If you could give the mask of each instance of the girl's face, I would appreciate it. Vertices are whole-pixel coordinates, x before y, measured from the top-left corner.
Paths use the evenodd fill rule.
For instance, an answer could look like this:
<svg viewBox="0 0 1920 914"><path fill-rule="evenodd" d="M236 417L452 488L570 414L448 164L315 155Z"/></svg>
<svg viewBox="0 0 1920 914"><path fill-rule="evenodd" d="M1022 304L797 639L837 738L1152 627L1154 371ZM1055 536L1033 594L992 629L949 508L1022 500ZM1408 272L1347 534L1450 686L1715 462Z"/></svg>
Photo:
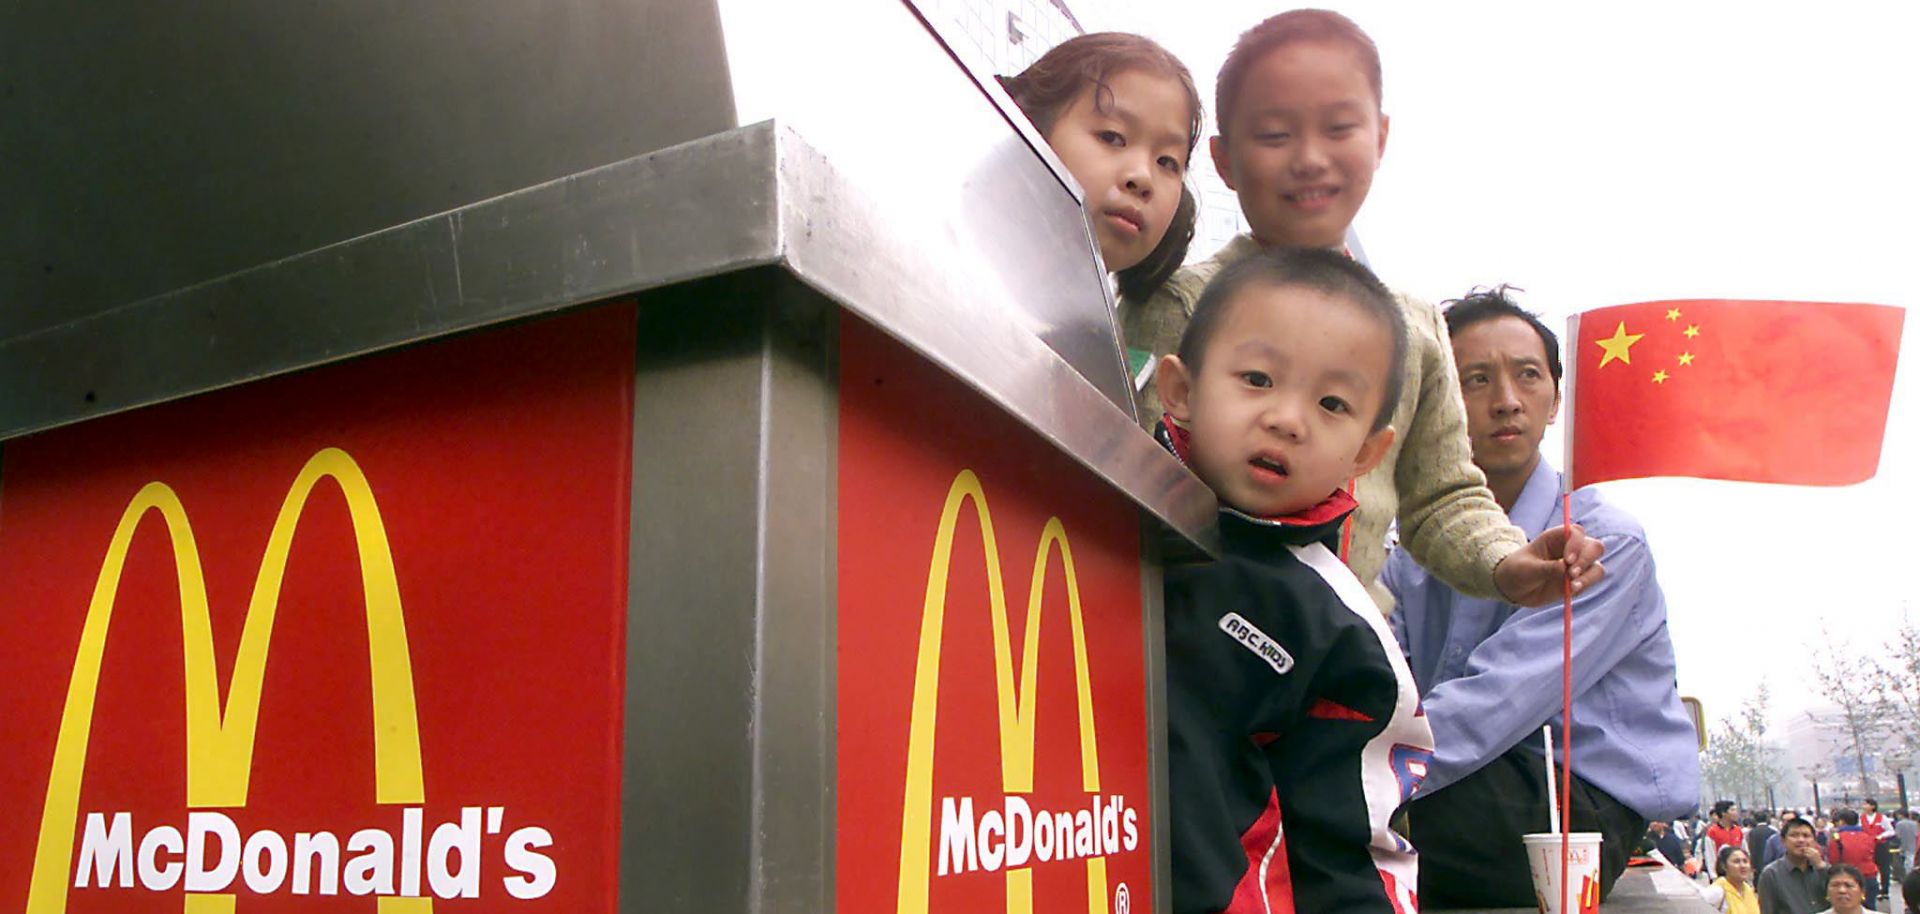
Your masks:
<svg viewBox="0 0 1920 914"><path fill-rule="evenodd" d="M1384 150L1388 127L1357 51L1339 42L1293 41L1274 49L1248 69L1235 97L1230 121L1210 143L1210 150L1220 175L1237 193L1255 238L1268 245L1341 248L1352 220L1365 199Z"/></svg>
<svg viewBox="0 0 1920 914"><path fill-rule="evenodd" d="M1737 851L1729 855L1726 868L1726 875L1732 877L1735 882L1742 883L1751 881L1752 871L1752 865L1748 853Z"/></svg>
<svg viewBox="0 0 1920 914"><path fill-rule="evenodd" d="M1086 206L1107 271L1118 271L1134 266L1151 253L1168 230L1180 198L1182 180L1187 163L1191 111L1184 88L1174 77L1131 68L1111 75L1107 78L1108 95L1089 86L1055 122L1045 138L1084 190Z"/></svg>

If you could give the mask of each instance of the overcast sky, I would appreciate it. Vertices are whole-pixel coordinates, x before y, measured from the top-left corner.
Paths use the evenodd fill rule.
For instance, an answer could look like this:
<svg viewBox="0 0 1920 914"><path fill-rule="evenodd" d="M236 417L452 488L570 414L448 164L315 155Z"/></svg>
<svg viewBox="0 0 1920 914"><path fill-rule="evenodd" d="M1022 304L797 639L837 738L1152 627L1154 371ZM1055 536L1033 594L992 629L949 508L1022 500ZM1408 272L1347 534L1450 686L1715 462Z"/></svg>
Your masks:
<svg viewBox="0 0 1920 914"><path fill-rule="evenodd" d="M1480 284L1515 283L1557 329L1572 311L1649 299L1712 297L1856 301L1908 306L1920 301L1920 108L1920 3L1844 3L1773 8L1731 4L1619 3L1564 9L1555 4L1330 2L1370 32L1382 50L1390 136L1383 165L1357 225L1371 262L1390 284L1438 301ZM1920 609L1904 570L1914 568L1913 517L1920 503L1920 332L1909 319L1879 476L1861 486L1819 489L1672 479L1603 483L1605 494L1642 520L1655 551L1679 658L1681 690L1706 701L1710 719L1731 712L1765 675L1773 687L1777 719L1819 702L1803 664L1825 629L1869 652L1881 651L1905 608ZM1213 76L1237 33L1285 4L1228 2L1166 4L1122 0L1086 25L1145 32L1188 62L1211 106ZM1555 429L1545 444L1556 461L1561 443Z"/></svg>

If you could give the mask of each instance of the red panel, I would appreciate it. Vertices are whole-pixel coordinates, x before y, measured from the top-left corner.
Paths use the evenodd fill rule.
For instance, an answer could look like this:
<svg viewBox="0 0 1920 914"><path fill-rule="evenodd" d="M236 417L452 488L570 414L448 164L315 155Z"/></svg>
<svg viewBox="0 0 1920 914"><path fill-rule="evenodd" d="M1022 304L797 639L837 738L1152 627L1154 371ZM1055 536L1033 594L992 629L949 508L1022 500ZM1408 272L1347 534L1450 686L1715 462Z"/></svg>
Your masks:
<svg viewBox="0 0 1920 914"><path fill-rule="evenodd" d="M1145 912L1151 907L1147 754L1138 518L1130 504L972 392L862 322L848 318L842 326L839 499L837 894L840 912L1003 912L1029 879L1035 912ZM1056 517L1075 565L1069 576L1056 549L1049 554L1041 593L1037 659L1030 688L1021 689L1031 584L1043 530ZM1083 756L1069 583L1078 587L1096 759ZM1005 595L1010 689L1001 693L991 606L994 583ZM1047 827L1015 826L1014 842L1028 858L1010 867L1005 832L991 826L1011 809L1050 813ZM1005 763L1024 751L1024 734L1002 726L1002 699L1033 731L1030 785ZM919 785L912 776L917 690L923 700L918 736L929 764ZM950 563L941 575L938 544L944 510L954 505ZM1059 814L1086 816L1071 829L1073 854L1059 857ZM990 516L994 549L984 546L979 502ZM1088 790L1088 768L1097 771L1097 790ZM1024 719L1019 712L1022 697L1033 703Z"/></svg>
<svg viewBox="0 0 1920 914"><path fill-rule="evenodd" d="M331 832L343 846L358 829L382 829L403 845L403 809L422 808L426 846L438 826L480 806L477 900L434 901L438 910L612 911L615 900L634 335L633 307L616 305L260 382L8 443L0 485L0 666L9 679L0 700L0 801L12 825L0 834L0 910L25 905L59 732L91 595L122 512L149 481L165 482L185 510L203 567L221 700L227 701L249 598L282 502L303 466L328 447L342 449L365 476L389 540L416 702L422 802L376 802L369 623L354 526L341 484L322 479L296 525L262 679L250 787L243 802L221 805L240 835ZM166 525L157 510L138 522L107 632L64 899L41 897L42 910L181 911L183 888L72 888L87 814L130 812L135 849L152 828L188 826L182 609ZM291 874L262 898L238 875L227 885L242 911L373 910L369 898L321 894L321 880L296 895ZM517 899L507 892L509 836L528 826L549 831L552 888L538 898ZM503 807L499 831L489 830L488 807Z"/></svg>

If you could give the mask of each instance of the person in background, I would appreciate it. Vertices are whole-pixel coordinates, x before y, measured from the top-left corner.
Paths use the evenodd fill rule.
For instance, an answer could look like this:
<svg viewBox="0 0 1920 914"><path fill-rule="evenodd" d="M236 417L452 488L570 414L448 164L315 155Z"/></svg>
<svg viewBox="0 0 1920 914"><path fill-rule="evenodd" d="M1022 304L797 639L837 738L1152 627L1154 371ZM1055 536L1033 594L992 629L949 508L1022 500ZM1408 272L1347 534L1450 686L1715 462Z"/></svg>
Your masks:
<svg viewBox="0 0 1920 914"><path fill-rule="evenodd" d="M1753 867L1747 851L1740 846L1728 846L1721 849L1715 865L1715 871L1721 874L1703 893L1705 900L1722 914L1756 914L1760 912L1757 891L1753 884Z"/></svg>
<svg viewBox="0 0 1920 914"><path fill-rule="evenodd" d="M1535 895L1520 835L1538 830L1549 816L1540 730L1545 723L1561 731L1563 615L1560 605L1526 608L1461 593L1429 573L1406 550L1395 550L1382 577L1397 603L1391 621L1412 667L1438 747L1421 788L1407 808L1409 835L1421 854L1421 901L1433 907L1511 907L1527 905ZM1665 819L1694 809L1699 795L1698 737L1676 690L1674 653L1652 551L1638 522L1589 487L1572 494L1573 521L1604 545L1612 569L1603 581L1573 598L1571 822L1574 830L1601 832L1600 894L1603 901L1626 866L1630 847L1652 819ZM1561 527L1561 473L1541 454L1540 443L1560 404L1561 353L1554 332L1507 297L1503 289L1478 291L1454 303L1444 316L1466 409L1469 446L1501 509L1530 537Z"/></svg>
<svg viewBox="0 0 1920 914"><path fill-rule="evenodd" d="M1900 873L1905 874L1920 872L1920 867L1915 866L1916 854L1920 852L1920 821L1916 820L1914 811L1910 808L1901 810L1894 824L1898 846L1896 857Z"/></svg>
<svg viewBox="0 0 1920 914"><path fill-rule="evenodd" d="M1826 874L1827 884L1826 891L1830 907L1818 914L1858 914L1871 909L1866 902L1871 896L1865 880L1855 867L1842 863L1829 867Z"/></svg>
<svg viewBox="0 0 1920 914"><path fill-rule="evenodd" d="M1763 871L1775 861L1783 857L1785 852L1784 848L1783 837L1787 824L1801 817L1797 811L1789 809L1781 812L1779 829L1768 839L1761 858L1757 863L1758 870Z"/></svg>
<svg viewBox="0 0 1920 914"><path fill-rule="evenodd" d="M1723 799L1715 802L1711 809L1709 826L1705 829L1706 842L1701 858L1714 862L1714 867L1708 871L1711 878L1720 875L1717 866L1721 848L1743 846L1745 833L1738 823L1738 808L1733 801Z"/></svg>
<svg viewBox="0 0 1920 914"><path fill-rule="evenodd" d="M1752 816L1751 825L1747 832L1745 846L1756 871L1764 867L1770 860L1766 858L1766 849L1768 841L1779 832L1771 823L1771 811L1763 810Z"/></svg>
<svg viewBox="0 0 1920 914"><path fill-rule="evenodd" d="M1813 914L1827 906L1826 865L1814 836L1812 823L1805 819L1793 819L1782 824L1782 831L1785 856L1763 869L1756 883L1761 914Z"/></svg>
<svg viewBox="0 0 1920 914"><path fill-rule="evenodd" d="M1685 843L1667 821L1656 819L1649 822L1646 836L1642 840L1642 845L1659 854L1660 858L1676 869L1684 873L1690 873L1698 869L1697 860L1692 856Z"/></svg>
<svg viewBox="0 0 1920 914"><path fill-rule="evenodd" d="M1920 910L1920 867L1911 868L1901 884L1902 890L1903 911L1910 912Z"/></svg>
<svg viewBox="0 0 1920 914"><path fill-rule="evenodd" d="M1882 900L1887 899L1889 892L1888 877L1891 872L1891 845L1895 836L1894 826L1888 817L1879 812L1877 801L1873 798L1865 798L1860 813L1860 823L1862 830L1875 839L1874 862L1879 874L1877 896L1870 896L1870 901L1876 897Z"/></svg>
<svg viewBox="0 0 1920 914"><path fill-rule="evenodd" d="M1838 826L1827 843L1828 858L1835 864L1847 864L1857 870L1857 880L1869 903L1877 899L1879 869L1875 859L1878 842L1873 835L1860 826L1860 815L1853 810L1842 808L1834 812L1834 820Z"/></svg>

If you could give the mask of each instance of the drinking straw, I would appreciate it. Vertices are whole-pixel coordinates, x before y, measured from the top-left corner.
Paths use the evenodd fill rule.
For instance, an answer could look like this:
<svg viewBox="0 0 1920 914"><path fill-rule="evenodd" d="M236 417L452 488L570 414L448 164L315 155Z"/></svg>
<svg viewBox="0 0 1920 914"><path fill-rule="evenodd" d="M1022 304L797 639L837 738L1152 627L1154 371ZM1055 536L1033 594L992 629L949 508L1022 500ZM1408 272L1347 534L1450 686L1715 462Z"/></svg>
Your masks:
<svg viewBox="0 0 1920 914"><path fill-rule="evenodd" d="M1557 781L1554 759L1554 745L1550 723L1542 728L1545 747L1547 789L1550 818L1549 833L1557 835L1560 831L1560 820Z"/></svg>

